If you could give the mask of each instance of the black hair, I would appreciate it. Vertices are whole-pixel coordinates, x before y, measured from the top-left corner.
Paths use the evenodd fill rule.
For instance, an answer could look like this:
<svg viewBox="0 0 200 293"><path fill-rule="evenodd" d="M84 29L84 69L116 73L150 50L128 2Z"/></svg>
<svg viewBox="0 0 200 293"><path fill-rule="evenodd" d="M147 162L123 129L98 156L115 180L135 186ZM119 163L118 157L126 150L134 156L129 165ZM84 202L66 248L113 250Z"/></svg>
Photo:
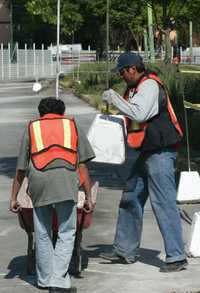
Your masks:
<svg viewBox="0 0 200 293"><path fill-rule="evenodd" d="M43 98L40 102L38 106L38 110L41 117L45 115L50 113L63 115L65 111L65 105L63 101L54 97L46 97L48 98Z"/></svg>
<svg viewBox="0 0 200 293"><path fill-rule="evenodd" d="M138 73L141 73L145 71L146 70L145 67L144 63L139 63L141 64L136 65L136 69Z"/></svg>

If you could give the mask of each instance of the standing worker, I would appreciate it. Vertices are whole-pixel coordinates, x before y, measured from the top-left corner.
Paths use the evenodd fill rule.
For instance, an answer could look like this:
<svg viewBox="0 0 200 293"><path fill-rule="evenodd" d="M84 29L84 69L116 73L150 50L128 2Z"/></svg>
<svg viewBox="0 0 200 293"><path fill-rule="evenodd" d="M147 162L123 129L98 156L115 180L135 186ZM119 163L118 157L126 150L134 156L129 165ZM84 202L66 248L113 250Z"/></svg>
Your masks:
<svg viewBox="0 0 200 293"><path fill-rule="evenodd" d="M79 177L78 170L84 173L84 187L86 195L86 206L89 211L92 209L90 185L90 180L87 168L85 163L95 157L93 151L84 133L75 121L64 116L65 108L64 102L53 97L49 97L41 100L38 107L40 117L36 120L30 122L24 133L22 141L17 164L16 173L13 183L10 205L10 210L14 212L18 211L20 207L17 201L17 196L26 174L29 184L28 188L33 204L34 227L36 242L36 263L37 283L39 288L49 288L49 292L53 293L66 292L77 292L76 287L71 287L71 283L68 271L69 264L71 259L73 250L76 230L76 203L79 185ZM53 207L56 211L58 224L58 238L54 249L52 242L52 217Z"/></svg>
<svg viewBox="0 0 200 293"><path fill-rule="evenodd" d="M138 248L140 247L142 229L144 206L149 195L153 212L156 218L161 233L163 238L166 255L166 263L160 269L161 272L171 272L183 270L187 265L183 242L180 215L176 203L176 197L175 168L174 166L177 154L177 146L182 137L182 132L172 108L167 91L161 80L154 74L149 74L144 65L142 59L139 55L129 52L125 52L119 56L117 64L117 70L127 84L127 89L123 98L112 89L108 90L103 93L102 99L115 106L127 117L128 143L132 148L138 148L141 152L135 164L130 177L126 183L119 206L119 211L115 237L112 253L102 253L101 255L104 259L121 261L124 263L134 263L137 259Z"/></svg>

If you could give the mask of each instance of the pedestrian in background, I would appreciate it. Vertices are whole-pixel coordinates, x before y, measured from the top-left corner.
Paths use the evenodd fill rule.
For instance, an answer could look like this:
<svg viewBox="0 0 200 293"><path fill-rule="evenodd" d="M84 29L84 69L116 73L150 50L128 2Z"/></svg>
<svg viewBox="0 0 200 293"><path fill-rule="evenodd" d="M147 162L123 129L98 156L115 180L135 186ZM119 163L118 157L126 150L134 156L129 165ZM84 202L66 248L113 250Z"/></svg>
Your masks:
<svg viewBox="0 0 200 293"><path fill-rule="evenodd" d="M132 169L132 173L126 183L119 206L119 211L112 253L101 253L102 257L109 260L116 260L128 263L133 263L137 260L137 256L141 241L144 208L146 201L149 196L153 212L156 218L161 233L163 238L166 255L166 263L160 269L161 272L170 272L179 271L185 268L187 263L182 236L181 222L179 211L176 204L175 162L177 154L177 148L182 136L182 132L172 108L166 88L162 82L156 75L147 71L142 59L139 55L129 52L125 52L119 56L116 69L127 84L127 89L123 98L111 89L104 92L102 97L104 101L111 103L120 110L120 112L126 116L127 121L128 139L128 143L131 147L139 149L141 153Z"/></svg>
<svg viewBox="0 0 200 293"><path fill-rule="evenodd" d="M89 212L92 208L91 199L90 180L86 164L85 163L94 157L93 151L84 133L74 119L68 118L64 115L65 109L64 101L52 97L48 97L41 100L38 107L40 117L29 123L25 130L22 140L17 164L16 173L13 183L10 205L11 211L17 212L20 207L17 200L17 196L26 174L28 178L28 191L31 197L33 204L34 225L36 244L36 263L37 283L39 288L49 288L49 292L53 293L66 292L77 292L76 287L71 287L71 283L68 271L69 264L71 259L73 250L76 230L76 203L79 185L79 175L78 170L84 173L85 180L84 185L86 196L86 206ZM58 238L54 249L52 241L52 217L54 207L57 215L58 229Z"/></svg>

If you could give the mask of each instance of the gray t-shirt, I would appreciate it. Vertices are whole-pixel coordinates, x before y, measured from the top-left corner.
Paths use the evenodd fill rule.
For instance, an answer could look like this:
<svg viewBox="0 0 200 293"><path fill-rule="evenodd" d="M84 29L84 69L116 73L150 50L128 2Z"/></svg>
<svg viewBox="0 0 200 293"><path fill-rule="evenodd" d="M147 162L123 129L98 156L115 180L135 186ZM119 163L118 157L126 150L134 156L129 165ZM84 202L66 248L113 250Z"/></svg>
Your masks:
<svg viewBox="0 0 200 293"><path fill-rule="evenodd" d="M77 171L74 171L71 165L63 160L56 160L50 164L42 171L37 170L33 165L30 159L30 144L29 140L28 127L26 127L22 138L17 164L17 169L22 170L26 170L29 184L28 189L32 199L34 207L38 207L50 204L72 199L76 201L79 187L79 175ZM95 155L89 142L85 134L76 121L76 125L78 133L78 163L84 163L94 158Z"/></svg>

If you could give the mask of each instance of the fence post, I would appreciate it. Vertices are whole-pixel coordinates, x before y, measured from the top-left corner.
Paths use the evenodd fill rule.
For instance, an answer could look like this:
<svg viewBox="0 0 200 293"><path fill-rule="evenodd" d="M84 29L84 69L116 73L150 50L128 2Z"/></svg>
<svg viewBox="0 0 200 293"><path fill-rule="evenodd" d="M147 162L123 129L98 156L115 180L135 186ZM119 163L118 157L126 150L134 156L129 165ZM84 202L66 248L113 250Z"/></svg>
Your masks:
<svg viewBox="0 0 200 293"><path fill-rule="evenodd" d="M34 76L36 79L36 56L35 47L35 43L33 43L33 61L34 65L33 63L34 69Z"/></svg>
<svg viewBox="0 0 200 293"><path fill-rule="evenodd" d="M87 57L89 60L90 63L92 61L91 54L91 48L89 44L88 46L88 51L86 56L89 56ZM83 56L84 56L84 55L83 54Z"/></svg>
<svg viewBox="0 0 200 293"><path fill-rule="evenodd" d="M44 61L45 63L44 56L44 44L42 44L42 77L44 77Z"/></svg>
<svg viewBox="0 0 200 293"><path fill-rule="evenodd" d="M193 60L193 37L192 39L193 31L193 25L191 20L189 23L189 38L190 52L190 61L191 59L190 63L192 64Z"/></svg>
<svg viewBox="0 0 200 293"><path fill-rule="evenodd" d="M53 49L52 42L50 46L51 54L51 62L50 60L51 68L51 76L55 75L53 73Z"/></svg>
<svg viewBox="0 0 200 293"><path fill-rule="evenodd" d="M28 62L27 58L28 60L27 55L27 44L25 44L25 53L24 51L25 57L25 77L29 76L28 75Z"/></svg>
<svg viewBox="0 0 200 293"><path fill-rule="evenodd" d="M1 43L1 66L2 64L1 68L1 72L2 80L4 80L4 54L3 47L3 43Z"/></svg>
<svg viewBox="0 0 200 293"><path fill-rule="evenodd" d="M180 63L183 63L182 56L182 47L180 47Z"/></svg>
<svg viewBox="0 0 200 293"><path fill-rule="evenodd" d="M78 60L77 73L77 80L79 83L79 79L80 65L81 52L79 49L78 54Z"/></svg>
<svg viewBox="0 0 200 293"><path fill-rule="evenodd" d="M73 63L74 63L73 52L73 47L71 47L71 58L72 70L73 82L75 78L75 76L74 67L75 67Z"/></svg>
<svg viewBox="0 0 200 293"><path fill-rule="evenodd" d="M16 64L17 78L19 78L19 46L17 42L16 44Z"/></svg>
<svg viewBox="0 0 200 293"><path fill-rule="evenodd" d="M8 63L9 75L9 79L11 79L11 58L10 51L11 53L10 43L8 43Z"/></svg>

